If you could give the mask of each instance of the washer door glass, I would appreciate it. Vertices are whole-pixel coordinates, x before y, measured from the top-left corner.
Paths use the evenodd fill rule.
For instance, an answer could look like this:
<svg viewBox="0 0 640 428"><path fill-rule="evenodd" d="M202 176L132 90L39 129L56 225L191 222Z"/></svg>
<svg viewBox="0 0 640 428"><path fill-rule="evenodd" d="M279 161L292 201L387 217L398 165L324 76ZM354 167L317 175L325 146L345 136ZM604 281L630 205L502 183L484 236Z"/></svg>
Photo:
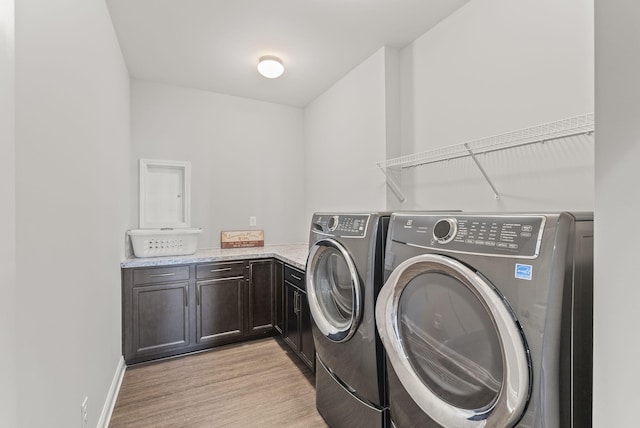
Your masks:
<svg viewBox="0 0 640 428"><path fill-rule="evenodd" d="M331 340L341 342L348 340L356 332L361 313L361 303L360 284L356 269L345 248L339 243L332 239L326 239L318 242L311 248L307 265L307 290L311 315L316 325L323 334Z"/></svg>
<svg viewBox="0 0 640 428"><path fill-rule="evenodd" d="M464 264L448 257L432 254L426 254L406 260L394 270L379 294L376 306L377 325L390 362L404 388L423 411L441 425L458 427L513 426L523 414L531 391L531 363L524 336L515 315L496 288Z"/></svg>

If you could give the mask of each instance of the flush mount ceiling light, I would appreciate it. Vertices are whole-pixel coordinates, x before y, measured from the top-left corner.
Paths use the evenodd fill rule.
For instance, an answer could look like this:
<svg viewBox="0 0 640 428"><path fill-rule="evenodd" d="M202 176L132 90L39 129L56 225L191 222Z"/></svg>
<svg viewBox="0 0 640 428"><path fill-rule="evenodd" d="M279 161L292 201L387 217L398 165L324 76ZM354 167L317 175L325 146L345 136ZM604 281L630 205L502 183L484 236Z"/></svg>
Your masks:
<svg viewBox="0 0 640 428"><path fill-rule="evenodd" d="M257 68L258 72L263 76L270 79L280 77L284 71L284 67L281 59L275 56L268 55L260 57Z"/></svg>

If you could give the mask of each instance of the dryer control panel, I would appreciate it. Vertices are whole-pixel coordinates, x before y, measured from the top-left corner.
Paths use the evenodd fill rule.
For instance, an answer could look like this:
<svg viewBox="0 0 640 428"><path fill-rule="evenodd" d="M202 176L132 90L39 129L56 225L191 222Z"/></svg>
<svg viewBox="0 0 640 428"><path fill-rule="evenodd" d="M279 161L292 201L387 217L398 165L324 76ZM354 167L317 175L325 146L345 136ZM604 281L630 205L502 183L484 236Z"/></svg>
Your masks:
<svg viewBox="0 0 640 428"><path fill-rule="evenodd" d="M506 216L494 215L489 216L477 215L455 215L451 216L399 214L393 218L391 237L393 241L407 244L418 247L434 249L445 249L452 252L484 254L488 255L535 258L538 254L545 222L545 216L510 215Z"/></svg>
<svg viewBox="0 0 640 428"><path fill-rule="evenodd" d="M341 214L337 215L327 214L315 214L312 220L312 231L326 235L348 237L364 237L366 233L370 215L366 214Z"/></svg>

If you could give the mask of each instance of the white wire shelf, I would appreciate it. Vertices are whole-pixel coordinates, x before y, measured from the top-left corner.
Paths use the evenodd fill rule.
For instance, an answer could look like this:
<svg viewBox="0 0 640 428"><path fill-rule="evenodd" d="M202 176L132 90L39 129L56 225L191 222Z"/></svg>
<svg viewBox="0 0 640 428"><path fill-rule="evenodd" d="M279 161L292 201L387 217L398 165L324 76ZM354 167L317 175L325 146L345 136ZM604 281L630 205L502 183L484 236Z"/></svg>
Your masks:
<svg viewBox="0 0 640 428"><path fill-rule="evenodd" d="M387 177L387 183L401 201L405 200L404 196L388 170L411 168L466 157L472 157L475 163L494 192L496 199L499 199L499 193L477 159L476 155L514 148L532 144L543 143L575 136L595 133L595 120L594 113L590 113L543 124L511 132L413 154L403 156L378 162L378 166Z"/></svg>

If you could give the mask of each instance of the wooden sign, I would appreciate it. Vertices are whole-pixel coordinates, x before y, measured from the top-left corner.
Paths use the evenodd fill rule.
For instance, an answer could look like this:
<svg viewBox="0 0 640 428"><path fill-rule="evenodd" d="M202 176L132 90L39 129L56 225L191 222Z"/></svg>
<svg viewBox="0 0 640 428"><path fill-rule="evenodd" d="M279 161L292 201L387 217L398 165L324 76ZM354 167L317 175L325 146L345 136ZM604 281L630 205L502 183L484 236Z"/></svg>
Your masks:
<svg viewBox="0 0 640 428"><path fill-rule="evenodd" d="M232 248L264 247L264 230L244 230L242 231L221 231L221 249Z"/></svg>

